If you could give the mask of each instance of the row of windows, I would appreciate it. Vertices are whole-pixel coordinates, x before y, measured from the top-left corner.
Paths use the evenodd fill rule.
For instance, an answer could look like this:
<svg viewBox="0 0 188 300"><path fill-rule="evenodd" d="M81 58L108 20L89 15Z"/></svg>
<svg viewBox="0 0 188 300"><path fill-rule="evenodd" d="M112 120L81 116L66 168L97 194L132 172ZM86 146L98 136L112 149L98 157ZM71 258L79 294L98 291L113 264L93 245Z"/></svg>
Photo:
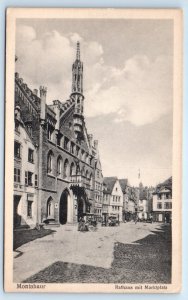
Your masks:
<svg viewBox="0 0 188 300"><path fill-rule="evenodd" d="M36 188L38 185L38 177L36 173L34 177L33 175L34 175L33 173L29 171L25 171L25 185L27 186L31 186L35 185ZM17 183L21 183L21 170L18 168L14 168L14 182Z"/></svg>
<svg viewBox="0 0 188 300"><path fill-rule="evenodd" d="M14 144L14 156L15 158L19 158L20 160L21 156L21 144L19 142L15 141ZM28 161L32 163L34 163L34 150L29 148L28 151Z"/></svg>
<svg viewBox="0 0 188 300"><path fill-rule="evenodd" d="M119 211L120 209L120 207L118 206L112 206L112 210L115 211Z"/></svg>
<svg viewBox="0 0 188 300"><path fill-rule="evenodd" d="M102 184L96 182L95 187L96 190L101 191L102 189Z"/></svg>
<svg viewBox="0 0 188 300"><path fill-rule="evenodd" d="M164 209L172 209L172 203L170 202L165 202L164 205ZM158 204L157 202L157 207L158 209L162 209L162 204L160 201Z"/></svg>
<svg viewBox="0 0 188 300"><path fill-rule="evenodd" d="M120 202L121 197L119 196L117 196L113 195L113 202Z"/></svg>
<svg viewBox="0 0 188 300"><path fill-rule="evenodd" d="M158 200L165 199L170 199L173 197L169 194L165 194L161 195L163 194L158 194L157 197Z"/></svg>
<svg viewBox="0 0 188 300"><path fill-rule="evenodd" d="M66 137L63 138L63 137L58 136L57 139L57 145L64 148L67 152L68 151L72 154L78 157L83 161L91 165L92 163L92 157L90 157L88 153L87 153L83 150L78 147L75 143L71 141ZM53 141L54 137L53 136L54 129L52 126L48 125L48 139L51 141Z"/></svg>
<svg viewBox="0 0 188 300"><path fill-rule="evenodd" d="M97 201L98 202L102 202L102 197L100 197L100 196L96 194L95 197Z"/></svg>
<svg viewBox="0 0 188 300"><path fill-rule="evenodd" d="M84 166L81 171L78 165L77 167L73 162L70 165L68 159L65 159L64 163L63 165L63 160L61 156L60 155L57 159L57 176L63 176L63 178L64 178L81 175L87 179L90 180L92 179L92 173L91 175L87 169L86 172ZM50 151L47 158L47 173L49 174L53 174L53 170L54 158L53 153Z"/></svg>

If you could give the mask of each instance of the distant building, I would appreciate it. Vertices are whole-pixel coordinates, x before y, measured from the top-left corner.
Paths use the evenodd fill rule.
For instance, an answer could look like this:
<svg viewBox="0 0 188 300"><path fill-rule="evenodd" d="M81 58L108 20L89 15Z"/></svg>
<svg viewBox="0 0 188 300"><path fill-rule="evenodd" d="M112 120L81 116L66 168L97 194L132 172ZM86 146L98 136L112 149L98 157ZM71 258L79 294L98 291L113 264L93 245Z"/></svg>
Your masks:
<svg viewBox="0 0 188 300"><path fill-rule="evenodd" d="M153 194L153 221L160 222L165 222L170 223L172 218L172 177L171 177L165 181L157 186L155 191Z"/></svg>
<svg viewBox="0 0 188 300"><path fill-rule="evenodd" d="M104 177L103 184L104 188L103 192L104 194L103 207L103 213L106 212L108 213L108 216L118 216L116 217L120 220L118 221L122 221L123 203L123 194L120 183L117 177Z"/></svg>
<svg viewBox="0 0 188 300"><path fill-rule="evenodd" d="M32 135L29 126L29 121L26 127L21 119L20 112L20 108L18 105L15 109L15 116L14 123L15 121L14 142L14 210L14 214L13 221L14 229L20 226L35 227L38 220L38 156L37 154L38 150L32 139Z"/></svg>

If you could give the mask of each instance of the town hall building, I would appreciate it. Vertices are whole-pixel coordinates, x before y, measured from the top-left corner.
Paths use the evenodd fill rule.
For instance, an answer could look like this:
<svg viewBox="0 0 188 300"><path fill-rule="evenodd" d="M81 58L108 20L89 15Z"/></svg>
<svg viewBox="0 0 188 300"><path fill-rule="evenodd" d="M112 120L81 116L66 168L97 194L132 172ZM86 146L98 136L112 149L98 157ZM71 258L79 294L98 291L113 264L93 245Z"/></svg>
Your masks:
<svg viewBox="0 0 188 300"><path fill-rule="evenodd" d="M98 150L98 141L93 140L93 134L88 134L84 116L84 104L85 100L83 92L83 64L80 58L80 45L78 41L77 45L76 58L72 66L72 91L70 97L64 102L55 99L51 105L46 104L47 87L40 87L40 90L31 90L23 80L18 73L15 73L15 107L19 112L22 126L28 141L32 146L33 154L37 157L33 161L32 184L28 192L27 189L28 182L23 182L23 192L14 191L14 202L16 198L16 205L14 205L14 216L21 216L14 220L14 224L16 227L22 224L18 221L22 218L23 212L22 208L18 211L18 207L22 207L21 202L25 199L24 201L35 201L34 209L29 211L29 221L25 218L28 225L32 223L53 222L59 224L76 223L83 214L95 212L97 207L95 203L96 197L96 181L97 183L97 190L102 190L102 173ZM15 134L15 143L23 145L25 140L17 139ZM102 195L98 192L97 201L99 203ZM33 188L33 197L27 195L31 194L31 187ZM22 157L19 157L19 162L21 166ZM37 186L33 183L37 177ZM15 193L19 194L19 197L15 197ZM29 207L27 202L25 205Z"/></svg>

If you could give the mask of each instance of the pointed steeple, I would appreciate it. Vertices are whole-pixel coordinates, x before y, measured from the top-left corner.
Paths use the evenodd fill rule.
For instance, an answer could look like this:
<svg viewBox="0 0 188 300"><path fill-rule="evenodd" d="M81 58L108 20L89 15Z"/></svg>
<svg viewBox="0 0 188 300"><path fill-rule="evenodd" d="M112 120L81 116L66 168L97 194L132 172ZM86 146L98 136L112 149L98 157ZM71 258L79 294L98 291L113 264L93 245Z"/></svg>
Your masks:
<svg viewBox="0 0 188 300"><path fill-rule="evenodd" d="M76 55L76 59L74 63L73 62L72 71L72 93L77 93L77 92L81 94L83 93L83 64L80 60L80 44L81 43L77 42Z"/></svg>
<svg viewBox="0 0 188 300"><path fill-rule="evenodd" d="M80 61L80 44L78 40L77 45L77 49L76 56L76 60Z"/></svg>
<svg viewBox="0 0 188 300"><path fill-rule="evenodd" d="M78 138L79 140L82 135L83 137L83 123L84 115L83 117L84 105L83 86L83 64L80 59L80 44L81 43L77 42L76 49L76 59L74 62L72 66L72 92L70 98L74 101L75 105L74 112L74 128L77 139Z"/></svg>

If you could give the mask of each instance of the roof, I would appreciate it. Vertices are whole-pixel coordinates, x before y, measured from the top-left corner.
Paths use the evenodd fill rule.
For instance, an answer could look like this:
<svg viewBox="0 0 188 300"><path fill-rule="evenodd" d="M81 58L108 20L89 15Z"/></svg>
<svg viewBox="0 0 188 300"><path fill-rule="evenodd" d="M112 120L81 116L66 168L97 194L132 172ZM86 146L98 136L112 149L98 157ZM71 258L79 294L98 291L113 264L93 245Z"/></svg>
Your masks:
<svg viewBox="0 0 188 300"><path fill-rule="evenodd" d="M166 187L172 189L172 175L171 177L164 181L164 182L157 185L157 188Z"/></svg>
<svg viewBox="0 0 188 300"><path fill-rule="evenodd" d="M172 176L170 177L163 182L157 185L155 191L152 193L155 194L159 193L162 189L166 188L170 190L171 192L172 188Z"/></svg>
<svg viewBox="0 0 188 300"><path fill-rule="evenodd" d="M139 195L139 199L142 200L148 199L147 198L147 190L140 190Z"/></svg>
<svg viewBox="0 0 188 300"><path fill-rule="evenodd" d="M106 186L106 190L104 190L104 194L105 193L111 194L116 181L119 179L116 177L104 177L103 181L103 185Z"/></svg>
<svg viewBox="0 0 188 300"><path fill-rule="evenodd" d="M124 192L128 184L128 179L119 179L120 185L123 192Z"/></svg>

